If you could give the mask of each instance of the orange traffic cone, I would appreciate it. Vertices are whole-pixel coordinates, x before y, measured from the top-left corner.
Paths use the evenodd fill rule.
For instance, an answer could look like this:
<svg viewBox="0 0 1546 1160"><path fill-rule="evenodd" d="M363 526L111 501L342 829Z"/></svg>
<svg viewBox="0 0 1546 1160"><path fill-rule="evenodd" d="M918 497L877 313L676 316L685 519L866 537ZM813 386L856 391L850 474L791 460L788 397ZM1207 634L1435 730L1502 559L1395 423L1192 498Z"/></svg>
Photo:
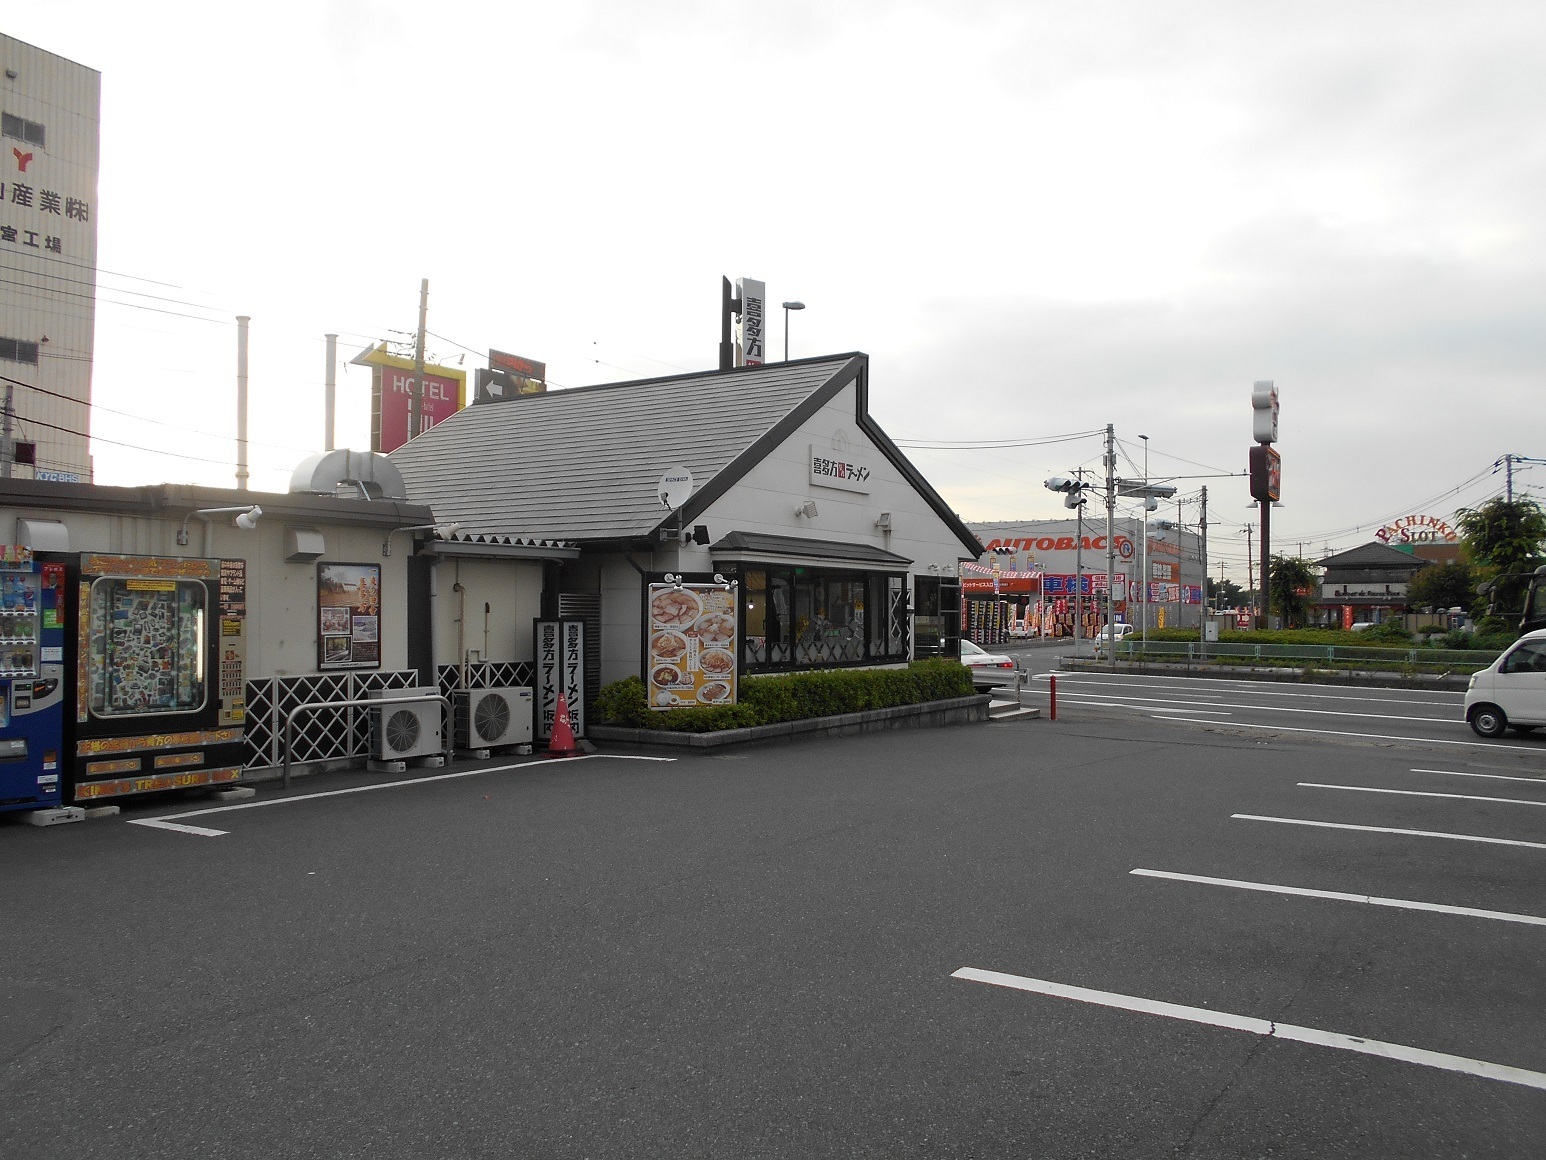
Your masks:
<svg viewBox="0 0 1546 1160"><path fill-rule="evenodd" d="M561 691L558 696L557 705L550 743L545 755L551 757L564 757L571 756L578 752L572 728L570 713L565 696Z"/></svg>

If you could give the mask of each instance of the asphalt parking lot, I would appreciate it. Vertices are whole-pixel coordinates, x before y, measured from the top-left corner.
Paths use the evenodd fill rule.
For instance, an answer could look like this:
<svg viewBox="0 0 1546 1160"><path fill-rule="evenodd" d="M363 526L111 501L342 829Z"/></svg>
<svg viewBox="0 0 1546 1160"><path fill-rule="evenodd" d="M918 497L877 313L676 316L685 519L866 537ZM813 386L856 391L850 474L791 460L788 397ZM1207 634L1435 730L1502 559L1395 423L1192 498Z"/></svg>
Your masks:
<svg viewBox="0 0 1546 1160"><path fill-rule="evenodd" d="M1533 1156L1546 1130L1546 786L1538 753L1248 737L1086 709L1070 718L820 740L654 762L641 751L559 762L509 761L398 786L352 774L305 779L283 805L271 789L243 809L173 801L58 831L0 827L7 883L2 1153L19 1156Z"/></svg>

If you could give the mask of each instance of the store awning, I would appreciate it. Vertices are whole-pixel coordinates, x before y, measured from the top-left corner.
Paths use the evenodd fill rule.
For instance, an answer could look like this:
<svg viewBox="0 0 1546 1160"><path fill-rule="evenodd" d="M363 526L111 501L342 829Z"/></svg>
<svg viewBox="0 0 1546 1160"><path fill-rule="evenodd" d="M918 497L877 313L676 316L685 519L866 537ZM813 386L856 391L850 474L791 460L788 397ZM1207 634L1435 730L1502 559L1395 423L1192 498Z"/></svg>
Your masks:
<svg viewBox="0 0 1546 1160"><path fill-rule="evenodd" d="M709 549L716 562L756 563L853 567L878 570L905 571L913 561L909 558L866 544L759 533L734 531L712 544Z"/></svg>

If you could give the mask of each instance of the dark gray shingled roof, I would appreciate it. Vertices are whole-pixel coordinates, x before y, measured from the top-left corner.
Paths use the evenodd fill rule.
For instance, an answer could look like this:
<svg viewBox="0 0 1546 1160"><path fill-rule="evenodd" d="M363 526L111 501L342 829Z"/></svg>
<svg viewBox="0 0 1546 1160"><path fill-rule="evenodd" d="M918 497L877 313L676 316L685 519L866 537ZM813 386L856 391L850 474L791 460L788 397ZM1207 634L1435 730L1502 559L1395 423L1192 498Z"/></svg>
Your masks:
<svg viewBox="0 0 1546 1160"><path fill-rule="evenodd" d="M647 538L671 516L656 497L659 478L669 468L681 464L694 474L694 495L680 512L687 523L847 385L858 379L858 423L926 497L967 546L977 541L866 414L867 356L844 354L784 363L555 391L467 407L389 455L415 501L432 507L438 520L459 522L466 533L541 538L583 543L633 541Z"/></svg>

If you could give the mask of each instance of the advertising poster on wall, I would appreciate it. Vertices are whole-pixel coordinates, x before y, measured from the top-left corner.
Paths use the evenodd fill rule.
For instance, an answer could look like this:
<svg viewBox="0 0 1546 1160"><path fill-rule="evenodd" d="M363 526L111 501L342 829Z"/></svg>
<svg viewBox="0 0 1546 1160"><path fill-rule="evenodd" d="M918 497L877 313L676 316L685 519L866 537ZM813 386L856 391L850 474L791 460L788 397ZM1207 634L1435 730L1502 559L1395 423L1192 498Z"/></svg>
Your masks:
<svg viewBox="0 0 1546 1160"><path fill-rule="evenodd" d="M318 615L318 670L379 668L381 663L380 640L381 567L375 564L319 563L317 567Z"/></svg>
<svg viewBox="0 0 1546 1160"><path fill-rule="evenodd" d="M734 588L715 584L650 583L647 594L646 684L651 708L662 709L693 705L727 705L736 703L738 632Z"/></svg>

